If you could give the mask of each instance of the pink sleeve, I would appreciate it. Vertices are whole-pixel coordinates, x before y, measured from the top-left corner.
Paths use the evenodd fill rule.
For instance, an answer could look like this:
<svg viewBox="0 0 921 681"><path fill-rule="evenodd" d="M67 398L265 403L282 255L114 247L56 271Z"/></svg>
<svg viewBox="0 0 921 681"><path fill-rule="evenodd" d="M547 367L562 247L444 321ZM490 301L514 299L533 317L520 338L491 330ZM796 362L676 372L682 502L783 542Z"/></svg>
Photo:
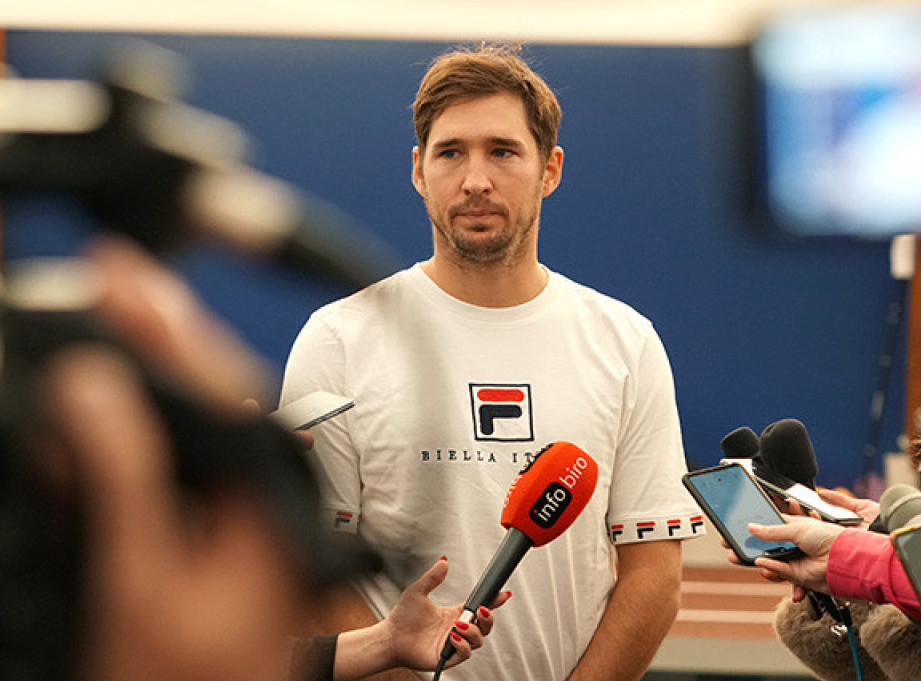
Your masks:
<svg viewBox="0 0 921 681"><path fill-rule="evenodd" d="M886 534L846 528L835 540L830 551L827 573L827 582L830 592L835 596L860 598L877 603L892 603L911 617L921 618L921 604Z"/></svg>

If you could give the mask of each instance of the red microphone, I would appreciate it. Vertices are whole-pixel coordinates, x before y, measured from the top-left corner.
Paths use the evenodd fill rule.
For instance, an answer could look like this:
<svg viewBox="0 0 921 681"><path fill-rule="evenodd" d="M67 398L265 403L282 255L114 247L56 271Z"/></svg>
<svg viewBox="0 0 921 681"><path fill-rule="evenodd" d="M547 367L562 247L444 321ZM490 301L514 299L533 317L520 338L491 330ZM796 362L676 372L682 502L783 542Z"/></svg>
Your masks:
<svg viewBox="0 0 921 681"><path fill-rule="evenodd" d="M563 441L552 443L540 451L528 466L523 469L513 481L506 495L500 521L503 527L523 533L533 546L542 546L562 534L575 520L590 500L597 481L597 463L576 445Z"/></svg>
<svg viewBox="0 0 921 681"><path fill-rule="evenodd" d="M598 468L594 459L574 444L561 441L547 445L514 479L506 495L500 522L509 531L465 603L460 621L471 622L478 607L492 602L526 552L533 546L541 546L553 540L570 527L591 499L597 482ZM454 650L449 637L442 651L440 668Z"/></svg>

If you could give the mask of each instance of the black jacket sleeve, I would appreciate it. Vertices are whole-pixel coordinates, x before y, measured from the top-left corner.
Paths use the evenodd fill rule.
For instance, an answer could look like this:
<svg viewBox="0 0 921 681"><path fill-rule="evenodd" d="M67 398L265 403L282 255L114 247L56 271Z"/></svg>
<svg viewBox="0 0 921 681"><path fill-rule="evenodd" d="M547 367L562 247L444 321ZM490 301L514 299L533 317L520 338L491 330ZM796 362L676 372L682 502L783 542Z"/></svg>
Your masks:
<svg viewBox="0 0 921 681"><path fill-rule="evenodd" d="M334 666L337 636L333 635L330 636L319 636L306 639L300 639L295 642L291 670L290 681L334 681Z"/></svg>

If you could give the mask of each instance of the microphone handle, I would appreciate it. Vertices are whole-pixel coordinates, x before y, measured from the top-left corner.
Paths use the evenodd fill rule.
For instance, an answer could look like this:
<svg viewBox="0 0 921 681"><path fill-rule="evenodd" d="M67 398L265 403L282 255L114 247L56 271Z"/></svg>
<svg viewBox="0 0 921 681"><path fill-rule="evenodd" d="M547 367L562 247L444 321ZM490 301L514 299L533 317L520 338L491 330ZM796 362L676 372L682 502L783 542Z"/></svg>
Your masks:
<svg viewBox="0 0 921 681"><path fill-rule="evenodd" d="M784 490L792 488L797 482L781 474L775 472L769 469L765 466L760 466L754 465L753 470L755 476Z"/></svg>
<svg viewBox="0 0 921 681"><path fill-rule="evenodd" d="M844 617L837 601L834 596L820 592L809 591L808 598L810 604L811 616L814 621L820 619L825 612L839 624L845 624Z"/></svg>
<svg viewBox="0 0 921 681"><path fill-rule="evenodd" d="M460 620L469 623L474 619L476 611L481 605L491 603L525 554L534 544L527 535L516 528L511 527L476 585L466 601ZM438 679L445 663L455 650L449 634L440 653L440 660L433 679Z"/></svg>
<svg viewBox="0 0 921 681"><path fill-rule="evenodd" d="M533 543L527 535L515 527L511 527L476 585L464 605L464 609L475 613L478 607L492 602L497 595L527 551L532 547Z"/></svg>

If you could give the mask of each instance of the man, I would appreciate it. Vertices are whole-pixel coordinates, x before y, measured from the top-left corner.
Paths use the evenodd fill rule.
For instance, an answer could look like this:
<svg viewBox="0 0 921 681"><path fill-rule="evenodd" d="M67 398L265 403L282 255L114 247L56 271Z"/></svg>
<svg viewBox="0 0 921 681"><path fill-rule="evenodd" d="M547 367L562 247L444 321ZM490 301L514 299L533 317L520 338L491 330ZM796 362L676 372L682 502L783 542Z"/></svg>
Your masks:
<svg viewBox="0 0 921 681"><path fill-rule="evenodd" d="M552 680L639 679L677 613L681 563L678 539L694 534L691 518L699 513L679 482L685 469L671 372L661 344L650 323L627 306L567 280L538 263L537 240L541 203L560 183L564 151L555 143L562 112L551 90L511 48L486 46L475 51L450 53L436 60L422 81L413 108L418 146L413 150L412 183L424 199L433 230L433 257L314 314L294 343L285 373L282 405L320 388L354 397L355 409L316 428L317 451L325 469L329 520L342 530L360 533L385 555L385 574L361 585L361 596L332 614L331 628L364 626L387 613L403 587L435 557L447 553L453 573L442 588L451 598L465 598L505 534L498 522L504 496L515 474L549 441L570 440L599 461L599 487L579 520L557 540L526 555L508 585L515 596L484 651L444 679ZM415 679L400 669L387 678ZM617 578L612 567L612 544L616 548Z"/></svg>

